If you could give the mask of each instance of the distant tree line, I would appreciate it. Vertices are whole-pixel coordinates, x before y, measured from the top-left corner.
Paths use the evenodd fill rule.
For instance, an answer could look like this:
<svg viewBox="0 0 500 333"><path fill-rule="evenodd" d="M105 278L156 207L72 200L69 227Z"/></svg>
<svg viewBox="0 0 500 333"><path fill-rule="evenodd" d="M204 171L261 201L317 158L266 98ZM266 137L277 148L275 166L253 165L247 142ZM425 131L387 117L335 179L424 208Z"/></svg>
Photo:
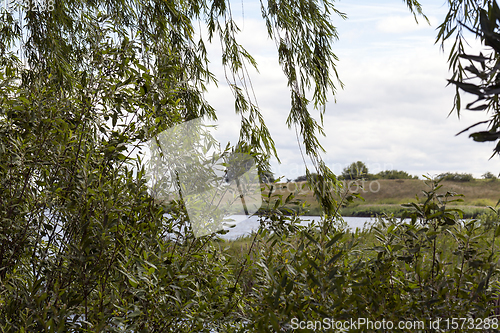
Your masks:
<svg viewBox="0 0 500 333"><path fill-rule="evenodd" d="M300 182L307 181L307 175L303 175L301 176L300 176L294 179L294 182ZM313 181L315 181L317 179L318 175L317 173L311 173L310 176Z"/></svg>
<svg viewBox="0 0 500 333"><path fill-rule="evenodd" d="M370 180L379 179L418 179L418 176L411 175L404 171L394 170L388 170L382 171L376 174L369 173L368 169L365 163L358 161L353 163L344 169L338 179L351 180L360 179L362 178ZM294 182L300 182L308 180L306 175L302 175L294 179ZM313 179L318 176L311 172L311 176Z"/></svg>
<svg viewBox="0 0 500 333"><path fill-rule="evenodd" d="M473 175L469 173L455 173L448 172L437 175L437 179L439 179L454 181L459 181L464 182L473 181L474 179Z"/></svg>
<svg viewBox="0 0 500 333"><path fill-rule="evenodd" d="M468 173L456 173L446 172L448 173L443 173L437 176L437 179L441 179L445 180L456 181L466 182L475 180L475 179L472 174ZM481 177L486 180L490 180L494 181L498 179L494 174L488 171L489 172L484 173Z"/></svg>
<svg viewBox="0 0 500 333"><path fill-rule="evenodd" d="M418 179L418 176L412 175L405 171L397 170L386 170L373 174L370 173L365 163L361 161L357 161L352 163L344 169L339 177L342 180L348 180L365 179L369 180L384 179ZM444 180L466 182L476 180L471 173L446 172L440 174L435 178ZM489 171L482 175L482 179L493 180L499 179L494 174ZM302 175L294 179L294 182L300 182L308 180L306 175ZM310 175L314 179L317 175L313 173Z"/></svg>
<svg viewBox="0 0 500 333"><path fill-rule="evenodd" d="M368 167L361 161L351 163L348 167L344 168L339 178L347 180L361 179L362 178L370 180L381 179L418 179L418 176L411 175L404 171L394 170L385 170L378 173L374 174L369 173Z"/></svg>

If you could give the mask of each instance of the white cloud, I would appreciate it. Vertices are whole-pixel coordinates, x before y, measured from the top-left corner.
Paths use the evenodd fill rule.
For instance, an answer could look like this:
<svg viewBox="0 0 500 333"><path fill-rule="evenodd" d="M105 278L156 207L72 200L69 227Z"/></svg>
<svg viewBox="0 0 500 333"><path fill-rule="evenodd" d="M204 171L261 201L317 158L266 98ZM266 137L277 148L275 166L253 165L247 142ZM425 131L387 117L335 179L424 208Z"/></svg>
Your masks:
<svg viewBox="0 0 500 333"><path fill-rule="evenodd" d="M473 142L466 133L456 137L456 133L478 120L487 119L485 114L464 111L461 119L457 120L456 113L447 118L453 102L454 88L445 86L450 75L446 61L447 54L443 54L434 43L435 31L422 21L418 26L403 4L368 5L358 7L351 5L345 9L351 19L339 23L340 41L334 45L334 51L339 57L338 70L341 78L346 85L345 90L339 91L336 104L332 102L328 104L324 127L327 134L321 141L326 150L325 162L337 173L352 162L359 160L364 161L373 172L389 169L403 170L416 175L450 172L470 172L479 178L485 171L500 172L500 158L488 159L492 152L493 145ZM252 82L258 102L275 141L282 164L272 163L276 176L294 178L305 173L302 159L294 130L289 130L285 123L290 108L289 93L285 78L278 63L274 42L268 39L263 20L247 16L246 11L240 41L258 61L260 74L251 71ZM217 110L221 143L226 138L234 143L238 136L239 116L234 114L234 101L225 81L219 58L215 57L211 67L220 81L219 88L210 87L207 98ZM428 7L424 2L424 8L434 27L446 8ZM216 41L208 50L218 55L220 45ZM474 40L472 53L477 53L482 47ZM380 33L379 29L401 32L406 34Z"/></svg>
<svg viewBox="0 0 500 333"><path fill-rule="evenodd" d="M413 15L407 15L401 16L390 16L382 18L378 21L376 26L379 31L387 33L392 33L401 34L418 31L418 30L431 29L436 26L437 19L433 17L428 17L431 24L430 26L424 19L419 19L417 24Z"/></svg>

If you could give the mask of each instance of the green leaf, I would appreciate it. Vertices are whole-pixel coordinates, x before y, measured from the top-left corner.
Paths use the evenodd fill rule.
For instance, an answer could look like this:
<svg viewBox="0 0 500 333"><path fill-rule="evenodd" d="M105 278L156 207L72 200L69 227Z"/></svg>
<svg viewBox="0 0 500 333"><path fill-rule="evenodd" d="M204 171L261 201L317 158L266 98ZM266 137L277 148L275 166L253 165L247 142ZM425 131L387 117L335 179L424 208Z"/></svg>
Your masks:
<svg viewBox="0 0 500 333"><path fill-rule="evenodd" d="M327 243L325 247L328 249L329 248L332 246L339 240L343 237L344 233L336 233L333 238Z"/></svg>
<svg viewBox="0 0 500 333"><path fill-rule="evenodd" d="M500 139L500 132L481 131L479 132L471 133L469 137L473 138L474 141L481 142L494 141L498 140L499 137Z"/></svg>
<svg viewBox="0 0 500 333"><path fill-rule="evenodd" d="M460 82L459 81L449 80L447 81L455 85L461 89L469 93L474 94L479 96L483 94L480 88L480 87L477 86L473 84Z"/></svg>

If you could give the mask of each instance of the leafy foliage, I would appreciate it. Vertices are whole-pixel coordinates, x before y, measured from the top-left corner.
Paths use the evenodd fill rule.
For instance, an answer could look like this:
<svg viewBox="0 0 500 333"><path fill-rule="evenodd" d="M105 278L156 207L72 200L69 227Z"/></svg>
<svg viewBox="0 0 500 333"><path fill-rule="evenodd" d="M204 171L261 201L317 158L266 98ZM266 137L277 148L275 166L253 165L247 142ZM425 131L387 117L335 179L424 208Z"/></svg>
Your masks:
<svg viewBox="0 0 500 333"><path fill-rule="evenodd" d="M362 178L367 175L368 175L369 172L367 167L366 164L360 161L359 161L351 163L348 167L344 168L341 175L343 179L349 179L347 180L358 179Z"/></svg>
<svg viewBox="0 0 500 333"><path fill-rule="evenodd" d="M303 175L298 177L293 181L295 182L299 182L308 181L308 177L307 175ZM318 178L318 174L316 173L310 173L311 180L312 182L316 182Z"/></svg>
<svg viewBox="0 0 500 333"><path fill-rule="evenodd" d="M446 172L448 173L443 173L437 176L438 179L454 181L460 181L464 182L473 181L474 179L473 175L469 173L456 173Z"/></svg>
<svg viewBox="0 0 500 333"><path fill-rule="evenodd" d="M298 182L307 181L307 176L305 175L301 175L303 176L300 176L294 179L294 182Z"/></svg>
<svg viewBox="0 0 500 333"><path fill-rule="evenodd" d="M458 89L477 96L476 100L468 104L466 108L471 111L492 111L491 119L478 122L466 128L457 135L481 124L488 124L488 130L471 133L469 137L478 142L497 141L500 137L498 111L500 107L498 103L498 95L500 91L500 77L498 71L498 61L500 53L500 37L498 21L500 17L500 9L496 1L489 1L485 9L476 7L472 10L466 12L466 16L459 28L465 27L481 38L482 42L491 48L490 54L468 55L464 52L461 39L458 35L454 47L458 45L458 49L452 49L453 56L450 55L450 64L455 70L452 78L448 81L457 87L457 94L455 98L455 106L459 112L460 106L460 98ZM500 143L497 143L492 156L500 153ZM469 65L464 67L459 59L467 60ZM472 18L467 15L478 15ZM444 25L440 33L444 31Z"/></svg>
<svg viewBox="0 0 500 333"><path fill-rule="evenodd" d="M497 178L494 174L488 171L489 172L484 173L482 176L482 178L492 180L496 180Z"/></svg>
<svg viewBox="0 0 500 333"><path fill-rule="evenodd" d="M418 179L418 176L413 176L404 171L392 170L385 170L375 174L373 178L378 179Z"/></svg>
<svg viewBox="0 0 500 333"><path fill-rule="evenodd" d="M242 118L238 149L252 154L265 173L270 154L277 155L272 138L248 86L246 66L256 66L255 60L237 41L238 28L232 18L229 3L225 1L147 1L55 1L53 11L27 11L16 1L14 11L1 10L0 25L0 226L0 326L4 332L62 331L85 332L107 331L126 332L230 331L239 323L235 310L241 302L240 284L215 234L201 238L194 237L182 202L174 202L168 214L147 192L142 148L145 142L172 125L200 117L216 119L215 110L203 99L206 86L216 80L208 68L207 43L218 38L222 46L222 60L235 101L235 110ZM296 126L302 134L305 150L324 177L335 183L335 179L319 158L320 145L317 136L321 128L310 112L310 101L322 114L327 95L335 89L335 58L330 44L337 38L331 15L337 13L332 3L320 1L276 5L273 1L261 4L270 36L276 39L280 61L289 80L292 97L289 125ZM325 191L323 204L333 206L335 200ZM204 21L208 39L195 30ZM311 101L306 97L309 87L314 93Z"/></svg>
<svg viewBox="0 0 500 333"><path fill-rule="evenodd" d="M319 157L321 125L309 112L312 105L322 117L328 94L336 89L335 57L331 46L338 36L331 15L346 16L327 1L263 1L261 10L270 36L277 44L279 59L290 86L291 104L288 125L296 128L317 171L305 173L326 213L320 222L304 228L296 215L286 216L279 207L293 200L293 195L273 201L273 190L268 191L268 211L260 219L261 227L242 258L231 257L225 243L214 234L198 238L193 235L182 200L173 202L169 214L148 195L140 145L172 125L199 117L216 118L215 110L204 100L205 87L216 79L208 69L207 42L218 37L222 44L222 59L235 100L235 111L242 116L239 149L251 152L264 172L270 154L277 155L271 137L247 83L246 66L256 66L255 60L236 40L238 30L227 1L148 1L56 1L53 11L2 11L0 23L0 270L0 329L5 332L179 332L290 331L290 319L354 318L419 319L446 316L486 318L492 314L492 305L498 298L496 239L499 233L496 219L487 234L476 221L459 222L460 212L445 207L454 194L436 195L438 185L433 181L424 203L410 206L411 222L382 222L371 234L348 232L338 212L342 204L332 196L340 190L337 180ZM196 35L196 24L205 22L209 39ZM416 0L405 0L411 11L421 15L421 7Z"/></svg>
<svg viewBox="0 0 500 333"><path fill-rule="evenodd" d="M446 42L453 40L453 44L450 50L448 58L449 68L453 73L451 81L463 82L467 75L466 67L461 64L460 58L465 52L464 44L467 44L464 34L470 29L475 30L479 29L480 23L480 12L482 8L492 3L493 1L456 0L454 1L449 1L449 10L443 22L439 25L436 39L436 43L440 43L443 50ZM456 110L457 114L460 115L462 104L458 85L457 87L452 110Z"/></svg>
<svg viewBox="0 0 500 333"><path fill-rule="evenodd" d="M452 315L459 317L492 320L497 312L498 286L498 275L496 241L499 234L498 219L493 222L493 228L483 228L477 220L461 221L461 210L447 208L447 204L460 199L453 193L437 194L440 187L439 181L428 179L429 190L424 193L424 201L420 204L413 203L406 206L409 220L390 218L367 230L350 233L342 227L341 221L333 222L332 233L322 234L313 224L309 227L299 227L293 232L284 228L264 238L254 255L260 268L251 277L253 285L263 287L253 289L249 303L241 309L248 329L260 331L294 331L290 318L307 321L321 321L330 318L340 321L355 318L366 318L373 321L384 319L395 322L409 320L427 322ZM351 330L357 332L367 331L366 326ZM314 330L298 330L308 332Z"/></svg>

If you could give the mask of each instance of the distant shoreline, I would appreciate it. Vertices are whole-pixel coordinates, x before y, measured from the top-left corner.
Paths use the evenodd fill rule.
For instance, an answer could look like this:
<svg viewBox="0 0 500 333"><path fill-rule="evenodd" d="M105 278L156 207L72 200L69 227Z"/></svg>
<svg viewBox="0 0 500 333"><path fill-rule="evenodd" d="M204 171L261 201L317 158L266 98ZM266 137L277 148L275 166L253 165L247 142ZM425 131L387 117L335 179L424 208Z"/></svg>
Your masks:
<svg viewBox="0 0 500 333"><path fill-rule="evenodd" d="M365 200L356 199L340 209L340 215L347 217L372 217L386 214L401 217L404 211L412 211L400 205L412 202L417 203L421 202L423 197L422 191L428 189L423 180L415 179L379 179L377 180L355 181L344 183L344 187L357 190ZM469 181L442 181L439 193L454 192L465 196L456 198L464 201L449 203L448 207L458 208L464 211L464 218L474 218L491 211L488 206L495 207L500 198L500 180L476 180ZM266 213L268 207L273 207L280 195L283 201L292 193L296 194L294 200L280 208L283 214L288 215L295 213L312 216L321 216L322 212L319 204L305 182L291 183L261 184L263 188L268 189L263 191L263 203L257 214L262 215ZM273 186L273 192L270 203L264 202L267 197L269 186ZM370 191L371 182L376 182L376 186L372 186Z"/></svg>
<svg viewBox="0 0 500 333"><path fill-rule="evenodd" d="M347 184L344 180L344 186L354 190L362 196L364 200L357 199L340 209L340 215L348 217L371 217L386 214L400 217L406 211L412 210L400 205L412 202L417 203L421 202L424 196L422 191L429 190L424 181L419 179L379 179L377 180L351 181ZM461 209L464 213L464 218L475 218L482 214L491 212L488 206L495 207L500 198L500 180L492 180L477 179L470 181L442 181L439 193L454 192L464 196L456 196L460 201L449 203L448 207ZM273 194L282 196L283 200L292 192L288 189L300 188L295 197L297 204L288 204L283 208L294 211L302 211L305 215L318 216L322 214L319 204L305 182L299 183L283 183L275 184ZM307 210L300 207L305 201L308 205Z"/></svg>
<svg viewBox="0 0 500 333"><path fill-rule="evenodd" d="M355 208L344 208L340 210L340 215L344 217L373 217L392 214L396 217L401 217L404 212L407 211L411 212L410 208L403 207L400 205L370 205L369 207L365 206L359 206ZM450 206L450 208L456 208L461 209L464 213L463 218L476 218L481 215L491 212L489 208L481 206ZM316 210L304 211L302 215L313 216L319 216L323 215ZM291 216L292 214L286 211L282 211L284 215ZM257 215L264 215L266 212L258 212Z"/></svg>

